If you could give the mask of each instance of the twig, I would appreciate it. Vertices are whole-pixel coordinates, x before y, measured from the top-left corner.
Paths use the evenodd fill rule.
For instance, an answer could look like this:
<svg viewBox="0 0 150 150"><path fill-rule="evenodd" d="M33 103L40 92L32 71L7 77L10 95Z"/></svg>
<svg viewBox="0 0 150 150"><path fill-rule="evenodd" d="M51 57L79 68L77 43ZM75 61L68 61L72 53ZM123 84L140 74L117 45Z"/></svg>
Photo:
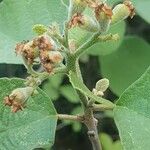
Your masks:
<svg viewBox="0 0 150 150"><path fill-rule="evenodd" d="M75 115L77 116L73 115L61 114L59 114L57 115L58 119L63 120L69 120L73 121L84 122L84 116Z"/></svg>
<svg viewBox="0 0 150 150"><path fill-rule="evenodd" d="M92 144L93 150L102 150L101 144L99 138L97 129L97 125L98 121L94 118L93 110L91 108L87 108L85 112L85 123L88 129L88 132L87 133Z"/></svg>

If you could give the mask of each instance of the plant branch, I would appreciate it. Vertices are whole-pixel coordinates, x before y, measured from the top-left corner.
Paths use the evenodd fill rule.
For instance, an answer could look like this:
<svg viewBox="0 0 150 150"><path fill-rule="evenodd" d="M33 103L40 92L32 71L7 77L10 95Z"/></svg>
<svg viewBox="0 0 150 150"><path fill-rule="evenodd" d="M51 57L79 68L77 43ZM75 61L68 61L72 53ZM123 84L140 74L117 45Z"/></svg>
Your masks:
<svg viewBox="0 0 150 150"><path fill-rule="evenodd" d="M109 110L113 110L113 109L115 105L113 106L102 104L93 104L92 107L93 111L100 111Z"/></svg>
<svg viewBox="0 0 150 150"><path fill-rule="evenodd" d="M64 46L68 49L69 49L69 45L68 34L68 22L66 20L64 27Z"/></svg>
<svg viewBox="0 0 150 150"><path fill-rule="evenodd" d="M99 138L98 134L97 125L98 121L94 118L93 110L90 108L86 108L85 113L85 125L87 126L88 130L88 132L87 133L92 144L93 150L102 150L101 144Z"/></svg>
<svg viewBox="0 0 150 150"><path fill-rule="evenodd" d="M119 35L117 34L111 34L110 32L110 34L99 36L97 42L102 42L111 41L115 41L119 40Z"/></svg>
<svg viewBox="0 0 150 150"><path fill-rule="evenodd" d="M61 114L59 114L57 115L58 119L63 120L69 120L73 121L84 122L84 116L76 115L77 116L73 115Z"/></svg>
<svg viewBox="0 0 150 150"><path fill-rule="evenodd" d="M82 45L81 44L81 48L80 46L76 51L74 55L77 57L79 57L81 55L89 48L94 44L95 44L98 38L101 33L101 31L99 31L95 33L87 42Z"/></svg>
<svg viewBox="0 0 150 150"><path fill-rule="evenodd" d="M89 137L93 147L93 150L101 150L101 145L98 134L97 127L97 123L98 121L94 118L93 111L88 105L89 100L88 99L84 94L77 90L77 92L84 107L83 106L84 112L84 123L87 127L88 128L88 132L87 133ZM77 77L81 79L81 83L83 81L82 76L80 70L79 63L78 65L78 61L77 59L75 69Z"/></svg>

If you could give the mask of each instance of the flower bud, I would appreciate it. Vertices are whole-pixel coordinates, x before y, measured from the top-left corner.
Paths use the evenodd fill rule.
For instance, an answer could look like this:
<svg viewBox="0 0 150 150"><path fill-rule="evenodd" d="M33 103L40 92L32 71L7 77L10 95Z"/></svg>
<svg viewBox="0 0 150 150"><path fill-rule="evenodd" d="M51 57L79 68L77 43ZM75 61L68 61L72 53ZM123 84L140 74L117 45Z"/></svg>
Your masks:
<svg viewBox="0 0 150 150"><path fill-rule="evenodd" d="M112 23L110 24L115 24L125 19L130 16L132 19L135 14L135 10L131 2L130 1L126 1L122 4L119 4L116 6L115 7L113 10Z"/></svg>
<svg viewBox="0 0 150 150"><path fill-rule="evenodd" d="M46 26L45 26L41 24L37 24L33 26L32 30L39 35L41 35L45 33L46 31L47 33L47 29Z"/></svg>
<svg viewBox="0 0 150 150"><path fill-rule="evenodd" d="M105 78L100 80L96 83L95 89L94 87L93 91L94 95L101 96L103 96L105 91L106 91L109 86L109 80Z"/></svg>
<svg viewBox="0 0 150 150"><path fill-rule="evenodd" d="M96 87L95 87L97 91L100 91L105 92L109 86L109 80L105 78L100 80L96 83Z"/></svg>
<svg viewBox="0 0 150 150"><path fill-rule="evenodd" d="M69 19L68 17L69 21L75 13L77 13L81 14L85 9L87 5L86 0L70 0L69 11Z"/></svg>
<svg viewBox="0 0 150 150"><path fill-rule="evenodd" d="M18 88L12 91L12 93L8 96L4 98L4 104L10 106L11 106L12 112L16 112L23 109L25 106L25 104L29 97L33 94L34 90L32 87L27 87L23 88Z"/></svg>

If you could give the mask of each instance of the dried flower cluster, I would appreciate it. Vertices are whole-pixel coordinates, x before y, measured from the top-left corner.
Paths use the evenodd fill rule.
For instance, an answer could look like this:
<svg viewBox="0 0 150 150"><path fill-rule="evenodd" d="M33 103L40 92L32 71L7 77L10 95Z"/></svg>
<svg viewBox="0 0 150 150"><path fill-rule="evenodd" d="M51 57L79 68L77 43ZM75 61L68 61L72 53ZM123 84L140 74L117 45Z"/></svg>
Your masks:
<svg viewBox="0 0 150 150"><path fill-rule="evenodd" d="M132 19L135 14L135 10L132 4L129 0L125 0L122 4L118 4L118 5L113 8L115 9L113 9L104 2L102 2L98 0L84 0L84 10L83 7L83 0L77 1L79 0L73 0L74 4L70 4L71 9L74 5L73 13L74 12L70 18L69 27L70 28L78 26L82 28L88 30L86 31L96 32L96 30L92 30L91 26L93 26L94 29L96 24L97 26L97 31L98 29L98 25L102 32L104 32L108 30L111 23L115 22L115 23L120 21L121 20L127 18L129 15ZM93 19L93 21L84 18L87 18L83 13L83 12L86 7L88 7L92 9L94 13L93 13L95 17L91 18ZM95 23L95 19L96 20L98 24ZM114 18L115 18L115 20L111 19ZM86 2L86 6L85 4ZM91 17L87 17L89 18Z"/></svg>
<svg viewBox="0 0 150 150"><path fill-rule="evenodd" d="M57 47L53 39L47 35L45 34L40 36L39 36L31 41L23 42L19 44L17 44L16 49L16 53L21 55L27 60L28 64L33 64L36 58L38 58L41 64L45 70L49 73L51 73L56 64L61 63L61 62L63 59L63 57L59 51L57 51Z"/></svg>

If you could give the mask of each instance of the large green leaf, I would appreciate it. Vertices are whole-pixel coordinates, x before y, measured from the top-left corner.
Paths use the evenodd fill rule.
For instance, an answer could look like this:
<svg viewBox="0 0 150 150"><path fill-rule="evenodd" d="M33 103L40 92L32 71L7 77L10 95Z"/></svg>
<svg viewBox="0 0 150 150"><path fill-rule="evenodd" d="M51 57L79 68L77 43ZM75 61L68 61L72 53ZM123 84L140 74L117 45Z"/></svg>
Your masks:
<svg viewBox="0 0 150 150"><path fill-rule="evenodd" d="M116 52L106 56L100 57L100 60L102 75L110 80L110 86L113 92L119 95L131 84L142 75L142 74L147 68L150 64L150 45L147 43L142 39L135 37L126 37L123 42L122 44Z"/></svg>
<svg viewBox="0 0 150 150"><path fill-rule="evenodd" d="M41 24L48 25L52 23L53 22L57 22L58 24L62 24L66 16L66 8L62 5L60 0L3 0L0 4L0 63L7 63L16 64L21 63L20 59L18 58L14 52L15 44L23 40L27 40L32 38L33 37L32 26L35 24Z"/></svg>
<svg viewBox="0 0 150 150"><path fill-rule="evenodd" d="M150 137L150 69L149 67L145 74L127 89L122 95L118 101L117 104L116 108L114 109L114 113L115 121L117 125L124 149L127 150L149 150L150 148L150 141L149 143Z"/></svg>
<svg viewBox="0 0 150 150"><path fill-rule="evenodd" d="M73 71L70 71L69 74L69 78L71 83L74 88L78 90L85 95L90 98L98 102L99 103L107 104L108 105L112 106L113 105L110 101L106 100L101 97L95 96L85 85L76 75Z"/></svg>
<svg viewBox="0 0 150 150"><path fill-rule="evenodd" d="M23 111L16 112L18 113L13 113L10 111L10 107L6 106L4 106L3 102L3 98L16 88L24 86L23 85L23 81L19 79L12 79L2 78L4 79L0 79L0 149L5 150L30 150L36 148L46 148L52 146L53 142L54 142L56 125L57 121L56 112L52 103L48 96L41 90L40 89L37 91L40 93L28 99L27 106Z"/></svg>
<svg viewBox="0 0 150 150"><path fill-rule="evenodd" d="M104 42L100 42L94 45L90 48L89 47L88 54L94 55L98 56L96 55L106 55L111 53L115 51L120 45L124 37L125 29L125 22L123 21L117 24L112 26L108 32L108 33L117 34L117 32L119 36L119 40L117 41L109 41L102 43Z"/></svg>
<svg viewBox="0 0 150 150"><path fill-rule="evenodd" d="M150 0L132 0L133 3L138 14L149 23L150 23L150 17L149 12L150 8L149 10L150 2Z"/></svg>

